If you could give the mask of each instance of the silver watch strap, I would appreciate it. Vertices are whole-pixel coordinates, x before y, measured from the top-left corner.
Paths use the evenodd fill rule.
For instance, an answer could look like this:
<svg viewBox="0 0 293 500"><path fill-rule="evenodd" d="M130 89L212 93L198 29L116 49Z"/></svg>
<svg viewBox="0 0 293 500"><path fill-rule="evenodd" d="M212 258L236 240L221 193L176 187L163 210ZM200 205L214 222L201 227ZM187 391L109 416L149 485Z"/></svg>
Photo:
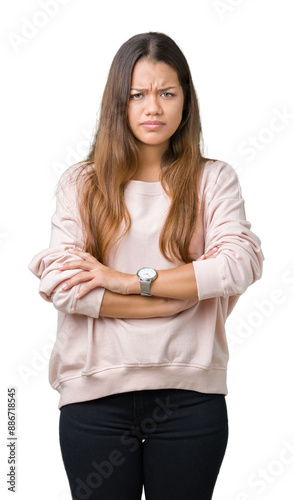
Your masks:
<svg viewBox="0 0 293 500"><path fill-rule="evenodd" d="M151 296L150 289L151 282L149 281L145 281L139 280L140 283L141 295Z"/></svg>

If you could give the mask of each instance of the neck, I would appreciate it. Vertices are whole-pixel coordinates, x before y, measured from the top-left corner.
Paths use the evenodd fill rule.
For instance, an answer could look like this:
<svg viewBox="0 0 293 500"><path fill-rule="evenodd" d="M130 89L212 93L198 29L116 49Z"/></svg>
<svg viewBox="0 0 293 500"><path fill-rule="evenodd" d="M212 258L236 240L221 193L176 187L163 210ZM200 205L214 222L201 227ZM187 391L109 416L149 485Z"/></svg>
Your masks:
<svg viewBox="0 0 293 500"><path fill-rule="evenodd" d="M155 182L160 180L161 168L161 159L163 155L168 147L168 142L157 145L151 145L139 143L139 166L137 170L132 178L134 180L140 180L148 182Z"/></svg>

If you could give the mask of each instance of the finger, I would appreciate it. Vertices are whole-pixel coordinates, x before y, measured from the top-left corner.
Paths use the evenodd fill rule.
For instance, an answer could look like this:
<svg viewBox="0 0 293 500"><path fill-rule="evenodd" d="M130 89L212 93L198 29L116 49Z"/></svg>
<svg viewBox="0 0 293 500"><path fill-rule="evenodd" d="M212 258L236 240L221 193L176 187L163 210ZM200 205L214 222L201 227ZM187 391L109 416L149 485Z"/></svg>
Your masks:
<svg viewBox="0 0 293 500"><path fill-rule="evenodd" d="M75 269L92 270L93 268L93 264L94 263L83 260L79 260L75 261L70 261L60 265L58 269L61 270Z"/></svg>
<svg viewBox="0 0 293 500"><path fill-rule="evenodd" d="M213 258L217 256L219 252L219 248L216 246L217 247L213 247L212 249L205 253L196 260L205 260L209 258Z"/></svg>
<svg viewBox="0 0 293 500"><path fill-rule="evenodd" d="M94 289L99 287L100 286L96 284L94 280L91 280L93 281L89 282L85 285L81 287L76 295L76 298L79 299L83 297L88 293Z"/></svg>
<svg viewBox="0 0 293 500"><path fill-rule="evenodd" d="M90 253L82 251L75 249L68 249L68 252L79 256L85 260L96 260Z"/></svg>
<svg viewBox="0 0 293 500"><path fill-rule="evenodd" d="M90 281L93 279L93 275L88 272L84 273L79 273L75 276L68 280L66 282L61 288L63 290L68 290L74 286L86 281Z"/></svg>
<svg viewBox="0 0 293 500"><path fill-rule="evenodd" d="M218 247L215 247L213 248L207 252L205 254L206 258L213 258L217 256L219 252L219 251Z"/></svg>

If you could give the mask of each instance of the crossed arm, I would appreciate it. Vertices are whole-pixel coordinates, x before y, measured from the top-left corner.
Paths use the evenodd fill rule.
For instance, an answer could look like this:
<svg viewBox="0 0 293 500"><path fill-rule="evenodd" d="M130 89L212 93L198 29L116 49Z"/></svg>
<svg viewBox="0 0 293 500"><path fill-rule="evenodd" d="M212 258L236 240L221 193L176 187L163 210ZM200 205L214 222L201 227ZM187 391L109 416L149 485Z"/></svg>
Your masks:
<svg viewBox="0 0 293 500"><path fill-rule="evenodd" d="M52 231L49 249L35 256L30 268L42 281L39 291L46 300L52 301L57 309L75 314L83 314L94 317L103 316L117 318L145 318L159 316L170 316L195 305L198 301L216 297L227 297L241 294L262 275L262 263L264 258L260 240L250 229L251 225L246 219L244 204L237 176L232 167L220 161L216 166L207 171L207 176L202 180L205 196L205 210L204 214L205 226L204 242L206 250L217 246L220 250L219 255L212 250L198 259L209 259L204 263L188 263L173 269L159 270L157 279L151 284L152 297L141 297L138 277L134 274L122 273L103 265L88 253L82 252L83 238L76 204L77 194L69 189L61 190L57 200L56 212L52 219ZM76 248L69 251L72 246Z"/></svg>
<svg viewBox="0 0 293 500"><path fill-rule="evenodd" d="M192 263L186 264L173 269L157 271L158 276L151 286L152 297L144 297L140 295L140 288L139 281L136 275L118 272L100 263L90 254L73 249L69 251L78 256L78 260L71 261L59 267L59 270L64 271L70 269L83 269L83 272L79 272L70 279L65 282L62 288L65 292L76 285L82 284L76 299L81 298L95 288L102 287L106 289L103 298L100 310L100 316L116 318L143 318L168 316L178 313L195 305L198 299L196 280ZM203 255L198 260L217 257L218 251L217 247Z"/></svg>

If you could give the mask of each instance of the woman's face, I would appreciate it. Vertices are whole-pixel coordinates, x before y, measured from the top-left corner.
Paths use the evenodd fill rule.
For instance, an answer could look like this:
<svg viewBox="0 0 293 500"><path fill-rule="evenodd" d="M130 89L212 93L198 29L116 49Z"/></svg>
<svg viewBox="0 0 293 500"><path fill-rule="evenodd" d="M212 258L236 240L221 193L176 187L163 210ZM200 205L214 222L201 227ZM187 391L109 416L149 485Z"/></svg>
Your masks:
<svg viewBox="0 0 293 500"><path fill-rule="evenodd" d="M131 84L130 100L128 107L128 119L130 128L134 136L141 142L148 145L161 145L166 142L166 149L168 146L170 137L174 134L181 122L184 103L184 97L183 90L178 79L177 72L170 66L164 63L158 62L153 62L147 59L142 59L136 63L133 72Z"/></svg>

